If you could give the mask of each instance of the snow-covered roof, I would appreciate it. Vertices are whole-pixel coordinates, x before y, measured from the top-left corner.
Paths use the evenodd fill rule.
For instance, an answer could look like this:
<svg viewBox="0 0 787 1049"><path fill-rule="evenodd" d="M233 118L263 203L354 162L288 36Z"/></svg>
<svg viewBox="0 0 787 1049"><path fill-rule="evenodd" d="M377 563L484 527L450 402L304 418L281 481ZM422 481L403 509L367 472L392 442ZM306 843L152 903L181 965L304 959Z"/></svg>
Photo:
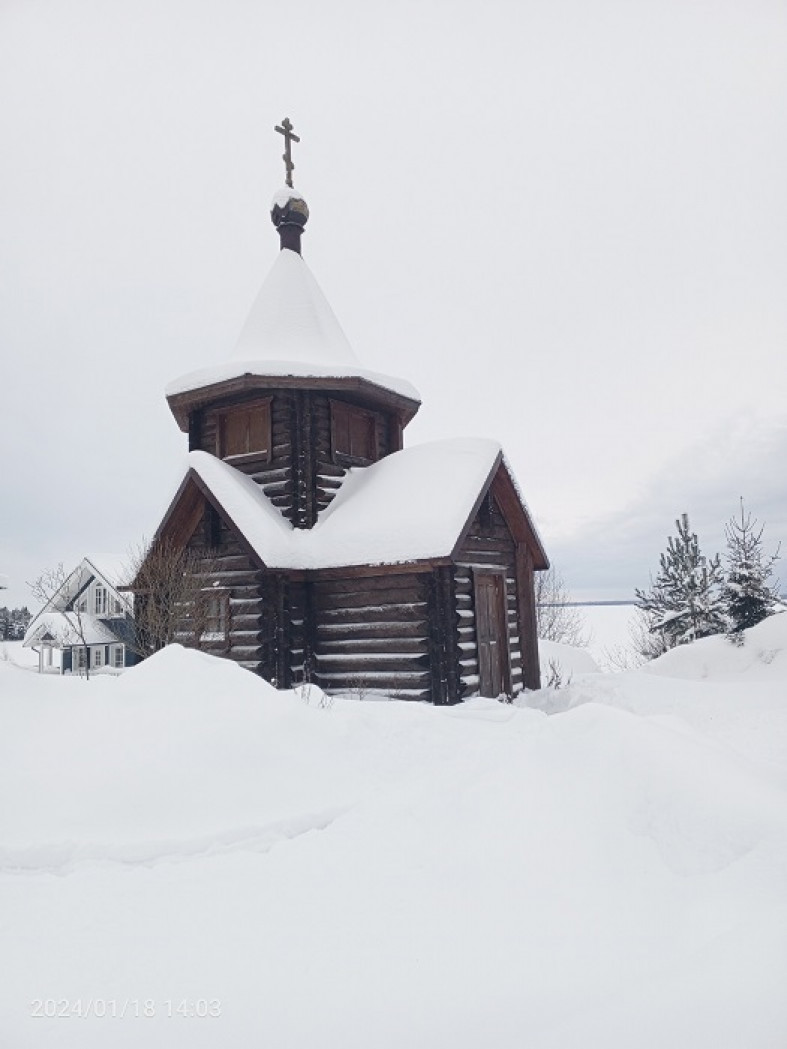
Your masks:
<svg viewBox="0 0 787 1049"><path fill-rule="evenodd" d="M89 554L84 558L84 562L91 566L102 579L111 587L115 589L126 584L134 574L129 570L128 559L119 555L110 553Z"/></svg>
<svg viewBox="0 0 787 1049"><path fill-rule="evenodd" d="M49 635L60 648L75 645L111 644L119 640L111 629L93 616L82 614L78 619L73 612L44 611L29 625L24 638L23 647L29 647L39 642L45 635Z"/></svg>
<svg viewBox="0 0 787 1049"><path fill-rule="evenodd" d="M352 469L331 503L311 530L294 529L250 478L208 453L196 451L189 454L189 466L201 480L268 568L318 569L359 565L395 564L450 556L481 492L501 458L501 446L493 440L461 438L416 445L394 453L368 467Z"/></svg>
<svg viewBox="0 0 787 1049"><path fill-rule="evenodd" d="M221 364L200 369L177 378L166 387L166 395L170 397L243 376L323 378L360 378L412 400L420 401L420 394L409 382L364 368L352 349L336 317L307 265L297 252L284 248L279 253L256 299L229 360Z"/></svg>

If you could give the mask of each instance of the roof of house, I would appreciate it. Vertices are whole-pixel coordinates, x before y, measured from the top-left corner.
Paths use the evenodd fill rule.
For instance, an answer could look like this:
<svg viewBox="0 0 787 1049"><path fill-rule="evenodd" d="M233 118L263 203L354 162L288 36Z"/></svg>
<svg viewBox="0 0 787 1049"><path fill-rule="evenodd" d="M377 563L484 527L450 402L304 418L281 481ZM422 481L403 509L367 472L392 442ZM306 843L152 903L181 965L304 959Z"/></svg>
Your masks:
<svg viewBox="0 0 787 1049"><path fill-rule="evenodd" d="M171 397L248 375L263 377L334 378L359 378L414 401L421 401L418 392L408 381L366 369L355 355L337 319L310 270L298 252L283 248L279 253L253 305L232 353L226 362L194 371L175 379L166 388L166 396Z"/></svg>
<svg viewBox="0 0 787 1049"><path fill-rule="evenodd" d="M61 647L80 645L112 644L121 640L107 623L87 614L82 614L78 617L72 612L42 611L28 627L23 642L23 647L31 647L48 635Z"/></svg>
<svg viewBox="0 0 787 1049"><path fill-rule="evenodd" d="M208 453L196 451L189 454L189 469L178 496L191 479L210 496L245 538L264 565L272 569L307 570L417 562L451 557L480 499L503 461L500 445L492 440L461 438L410 446L367 467L351 469L334 499L310 530L296 529L276 509L257 484L241 472ZM526 507L520 502L538 552L546 558ZM177 495L158 532L163 533L179 499Z"/></svg>

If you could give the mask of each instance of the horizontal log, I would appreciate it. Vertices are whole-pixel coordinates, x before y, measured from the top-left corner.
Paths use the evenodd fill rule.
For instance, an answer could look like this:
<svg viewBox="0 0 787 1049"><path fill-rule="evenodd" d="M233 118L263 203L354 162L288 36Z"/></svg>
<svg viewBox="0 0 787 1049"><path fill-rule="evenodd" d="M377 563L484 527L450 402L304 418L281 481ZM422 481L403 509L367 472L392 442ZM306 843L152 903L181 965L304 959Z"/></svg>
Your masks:
<svg viewBox="0 0 787 1049"><path fill-rule="evenodd" d="M409 638L417 638L424 641L428 633L428 626L425 619L420 619L410 622L399 622L395 623L362 621L327 624L317 624L316 633L319 646L332 641L345 640L358 640L380 638L400 639Z"/></svg>
<svg viewBox="0 0 787 1049"><path fill-rule="evenodd" d="M331 579L320 580L315 589L317 592L329 594L352 594L383 590L396 590L417 587L421 587L424 580L424 575L411 572L391 575L387 573L382 573L360 577L343 578L339 577Z"/></svg>
<svg viewBox="0 0 787 1049"><path fill-rule="evenodd" d="M331 695L339 696L346 694L353 699L369 698L399 700L418 702L429 702L431 698L431 691L421 688L404 688L388 689L376 687L365 687L361 690L336 688L325 686L324 691Z"/></svg>
<svg viewBox="0 0 787 1049"><path fill-rule="evenodd" d="M318 458L318 478L322 477L341 480L347 474L347 469L339 465L334 464L330 459Z"/></svg>
<svg viewBox="0 0 787 1049"><path fill-rule="evenodd" d="M366 637L348 638L324 638L319 641L319 652L324 654L345 653L383 653L420 654L428 652L428 642L426 638L421 636L388 638L382 637L370 638Z"/></svg>
<svg viewBox="0 0 787 1049"><path fill-rule="evenodd" d="M463 543L460 549L460 557L468 551L482 551L497 550L509 552L514 550L515 546L514 540L509 534L503 536L475 535L468 536Z"/></svg>
<svg viewBox="0 0 787 1049"><path fill-rule="evenodd" d="M324 683L332 688L343 687L362 687L366 685L389 688L399 688L428 687L430 680L429 671L417 672L403 671L399 672L379 671L365 671L358 673L338 672L318 673L317 679L320 684Z"/></svg>
<svg viewBox="0 0 787 1049"><path fill-rule="evenodd" d="M233 571L240 571L253 572L257 570L251 565L247 556L242 553L221 553L212 559L213 564L215 568L222 572Z"/></svg>
<svg viewBox="0 0 787 1049"><path fill-rule="evenodd" d="M283 466L270 469L264 468L249 475L258 483L273 483L287 480L293 472L289 466Z"/></svg>
<svg viewBox="0 0 787 1049"><path fill-rule="evenodd" d="M289 436L274 434L273 444L271 450L271 461L281 460L290 461L292 458L293 446Z"/></svg>
<svg viewBox="0 0 787 1049"><path fill-rule="evenodd" d="M508 564L507 560L493 553L485 553L480 551L467 555L462 554L462 563L469 567L494 569L503 572L508 568Z"/></svg>
<svg viewBox="0 0 787 1049"><path fill-rule="evenodd" d="M256 570L252 568L224 570L220 567L217 571L210 573L209 578L211 582L218 581L221 586L228 586L236 584L241 587L249 587L255 585L256 581Z"/></svg>
<svg viewBox="0 0 787 1049"><path fill-rule="evenodd" d="M314 602L316 608L328 610L343 610L368 608L383 609L390 609L390 619L395 621L399 609L414 606L425 606L426 596L421 587L417 588L408 588L338 594L331 594L315 589Z"/></svg>
<svg viewBox="0 0 787 1049"><path fill-rule="evenodd" d="M295 485L293 480L289 479L284 481L277 481L269 483L266 481L260 482L262 488L266 496L270 498L292 494L295 490Z"/></svg>
<svg viewBox="0 0 787 1049"><path fill-rule="evenodd" d="M258 633L263 627L263 617L260 615L239 617L233 615L231 618L231 631L233 635L245 633Z"/></svg>
<svg viewBox="0 0 787 1049"><path fill-rule="evenodd" d="M390 675L423 672L427 671L428 655L398 655L391 653L379 653L375 654L365 653L357 655L339 654L318 654L316 656L317 673L321 676L325 674L340 674L365 676L369 674L384 673Z"/></svg>
<svg viewBox="0 0 787 1049"><path fill-rule="evenodd" d="M233 628L230 632L231 644L233 647L239 644L252 644L259 645L265 638L265 632L259 629L243 630L237 630Z"/></svg>
<svg viewBox="0 0 787 1049"><path fill-rule="evenodd" d="M375 623L386 622L394 625L426 621L427 607L425 602L405 604L326 608L321 611L321 625L327 626L344 623Z"/></svg>

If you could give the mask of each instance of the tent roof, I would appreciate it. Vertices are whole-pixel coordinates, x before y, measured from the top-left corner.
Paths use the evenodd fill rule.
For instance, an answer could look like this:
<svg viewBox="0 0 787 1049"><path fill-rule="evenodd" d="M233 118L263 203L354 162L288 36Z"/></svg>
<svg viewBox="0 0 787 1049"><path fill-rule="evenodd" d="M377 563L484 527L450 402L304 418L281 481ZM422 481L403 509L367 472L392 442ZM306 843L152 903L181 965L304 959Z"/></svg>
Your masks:
<svg viewBox="0 0 787 1049"><path fill-rule="evenodd" d="M305 262L297 252L283 248L279 253L253 305L232 353L226 362L187 373L167 385L166 394L169 398L245 376L295 378L358 378L413 401L420 402L418 391L407 381L366 369L357 358L323 293Z"/></svg>

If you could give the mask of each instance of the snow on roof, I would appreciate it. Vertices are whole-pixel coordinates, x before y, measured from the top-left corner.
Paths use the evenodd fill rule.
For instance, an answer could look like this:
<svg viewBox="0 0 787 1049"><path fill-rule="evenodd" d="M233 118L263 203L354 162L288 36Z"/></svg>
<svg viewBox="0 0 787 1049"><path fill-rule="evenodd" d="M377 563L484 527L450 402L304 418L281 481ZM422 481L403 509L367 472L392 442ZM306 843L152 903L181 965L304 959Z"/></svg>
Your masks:
<svg viewBox="0 0 787 1049"><path fill-rule="evenodd" d="M44 611L27 628L22 647L29 647L41 640L43 636L49 634L59 647L65 647L76 645L110 644L119 640L111 629L94 617L82 613L78 620L75 614L68 612Z"/></svg>
<svg viewBox="0 0 787 1049"><path fill-rule="evenodd" d="M116 589L130 581L133 574L129 569L126 558L116 554L107 553L89 554L84 558L110 586Z"/></svg>
<svg viewBox="0 0 787 1049"><path fill-rule="evenodd" d="M229 361L221 365L204 368L179 377L167 386L166 395L171 396L244 375L311 377L358 377L412 399L420 401L419 393L409 382L364 369L352 349L331 308L308 267L297 252L284 248L279 253L254 303Z"/></svg>
<svg viewBox="0 0 787 1049"><path fill-rule="evenodd" d="M253 480L208 453L196 451L189 454L189 463L268 567L288 569L311 569L408 562L449 556L501 454L500 444L492 440L463 438L438 441L410 447L392 454L368 467L352 469L333 501L310 530L292 528Z"/></svg>
<svg viewBox="0 0 787 1049"><path fill-rule="evenodd" d="M289 200L294 200L305 201L303 195L293 187L285 185L277 190L274 194L271 203L271 210L277 206L281 209L285 209Z"/></svg>

